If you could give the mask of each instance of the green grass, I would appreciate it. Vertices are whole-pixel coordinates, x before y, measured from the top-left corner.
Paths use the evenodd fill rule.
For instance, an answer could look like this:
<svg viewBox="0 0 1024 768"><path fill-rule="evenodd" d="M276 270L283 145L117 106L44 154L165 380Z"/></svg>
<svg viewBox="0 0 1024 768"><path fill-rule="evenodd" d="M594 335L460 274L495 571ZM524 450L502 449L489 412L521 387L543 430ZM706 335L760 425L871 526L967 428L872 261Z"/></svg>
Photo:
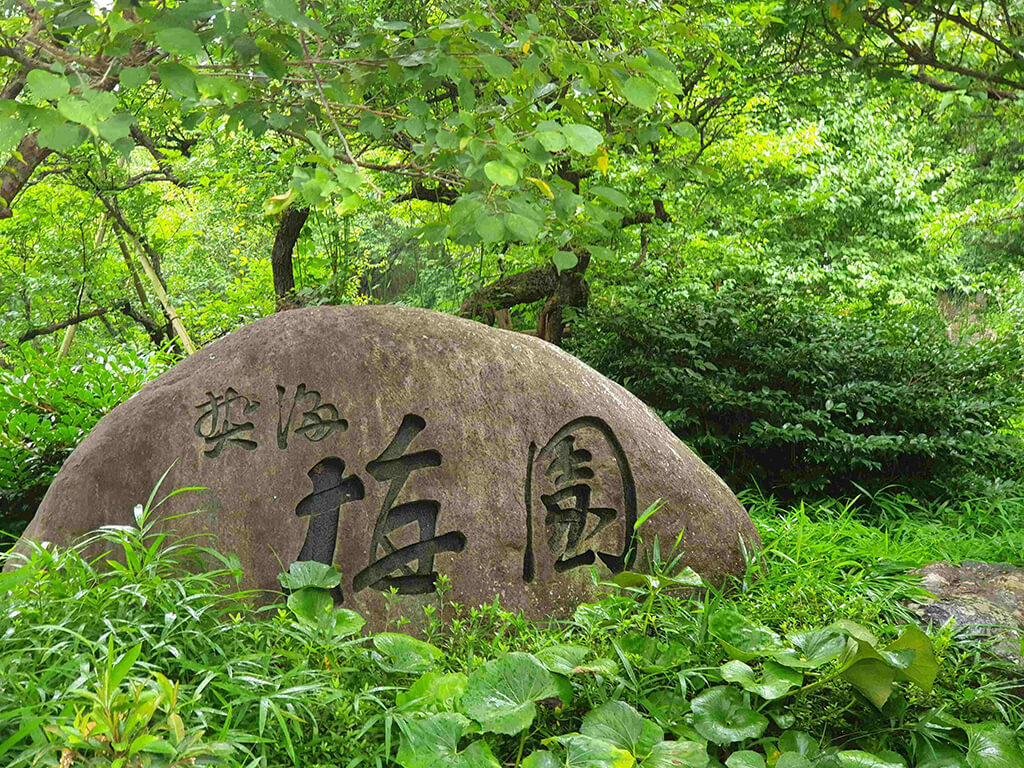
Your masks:
<svg viewBox="0 0 1024 768"><path fill-rule="evenodd" d="M111 766L113 742L95 738L97 721L169 744L199 764L251 766L390 766L410 730L437 716L401 704L398 698L423 672L403 671L376 638L321 628L280 605L257 610L251 596L237 591L238 562L195 541L172 544L154 537L144 512L138 529L110 529L97 534L123 564L84 560L74 551L39 551L23 574L0 577L0 592L10 592L0 619L0 764L56 765L62 749L73 749L74 765ZM714 631L715 619L732 609L782 635L852 619L876 633L883 644L895 638L910 619L903 602L921 594L919 585L905 570L935 559L992 559L1022 564L1022 506L1010 502L925 508L904 497L877 497L868 505L835 501L784 508L767 498L744 498L763 535L764 550L751 556L746 577L724 591L695 596L671 587L664 561L650 564L661 578L627 590L614 589L599 603L580 607L572 619L535 624L496 605L469 607L451 604L442 588L425 638L441 650L435 671L479 679L487 663L519 650L535 654L568 643L582 648L586 659L571 677L571 699L560 706L541 706L528 729L517 735L486 734L486 742L501 765L513 766L519 753L562 748L549 740L581 729L586 714L610 701L624 701L682 737L693 736L688 702L723 683L720 666L728 658ZM925 766L926 747L940 731L930 718L952 716L968 722L997 721L1021 729L1024 709L1014 689L1024 687L1021 671L990 656L981 641L947 626L931 633L940 672L930 692L900 683L881 712L865 700L831 662L805 679L822 681L780 703L758 705L773 721L762 737L710 750L721 759L741 747L772 757L784 727L803 730L828 749L893 750L909 758L908 766ZM121 766L164 765L159 755L140 751ZM673 699L676 714L665 715L658 702Z"/></svg>

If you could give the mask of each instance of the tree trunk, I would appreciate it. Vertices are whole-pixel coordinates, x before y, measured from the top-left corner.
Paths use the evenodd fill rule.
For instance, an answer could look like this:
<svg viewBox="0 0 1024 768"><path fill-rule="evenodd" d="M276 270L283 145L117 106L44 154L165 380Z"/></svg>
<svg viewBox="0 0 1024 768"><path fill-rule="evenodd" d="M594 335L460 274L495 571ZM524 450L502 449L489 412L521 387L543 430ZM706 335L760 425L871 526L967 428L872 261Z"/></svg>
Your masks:
<svg viewBox="0 0 1024 768"><path fill-rule="evenodd" d="M293 251L302 229L310 213L309 208L290 208L283 213L276 233L271 256L273 279L277 310L281 311L296 306L293 264Z"/></svg>

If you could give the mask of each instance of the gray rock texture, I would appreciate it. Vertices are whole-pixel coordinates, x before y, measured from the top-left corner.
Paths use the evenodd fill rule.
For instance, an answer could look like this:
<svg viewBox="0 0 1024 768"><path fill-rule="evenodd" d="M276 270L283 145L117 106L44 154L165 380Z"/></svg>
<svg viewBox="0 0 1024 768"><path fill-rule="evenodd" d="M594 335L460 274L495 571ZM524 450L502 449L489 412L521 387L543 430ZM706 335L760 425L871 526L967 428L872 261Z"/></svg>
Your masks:
<svg viewBox="0 0 1024 768"><path fill-rule="evenodd" d="M997 654L1011 660L1024 661L1021 655L1021 639L1024 634L1024 569L1006 564L965 561L958 566L943 561L929 564L914 572L922 575L922 586L937 598L934 602L911 605L924 623L942 627L952 618L957 627L966 628L991 637L996 641L993 647Z"/></svg>
<svg viewBox="0 0 1024 768"><path fill-rule="evenodd" d="M730 489L637 398L566 353L539 339L424 310L384 306L311 308L284 312L254 323L208 346L155 380L100 421L60 470L24 537L67 545L101 524L130 524L133 506L143 501L170 466L163 490L200 485L208 490L177 495L160 508L163 515L197 512L162 524L179 535L213 534L207 543L240 556L248 588L278 590L277 573L298 558L335 563L345 576L335 598L379 624L385 613L385 592L398 590L397 609L411 615L435 599L438 574L451 580L450 600L469 605L500 599L502 604L536 618L564 614L595 595L591 566L603 577L631 566L641 567L656 534L665 552L684 528L685 562L714 582L744 570L740 539L757 548L757 531ZM641 528L642 544L633 537L633 521L658 498L665 507Z"/></svg>

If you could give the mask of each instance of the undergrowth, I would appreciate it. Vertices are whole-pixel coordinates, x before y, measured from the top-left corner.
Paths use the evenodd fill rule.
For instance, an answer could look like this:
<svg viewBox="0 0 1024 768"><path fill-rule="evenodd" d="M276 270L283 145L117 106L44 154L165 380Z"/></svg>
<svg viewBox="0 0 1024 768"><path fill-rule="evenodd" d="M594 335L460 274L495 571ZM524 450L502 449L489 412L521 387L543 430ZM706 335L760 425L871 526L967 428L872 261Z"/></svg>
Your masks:
<svg viewBox="0 0 1024 768"><path fill-rule="evenodd" d="M104 528L74 550L36 549L23 569L0 576L0 594L7 595L0 621L0 763L12 766L336 766L602 768L681 766L693 768L833 768L1021 768L1020 736L1022 672L951 626L923 633L911 624L905 602L922 594L908 568L938 557L1020 560L1018 512L1008 506L985 517L950 508L924 521L912 505L892 503L883 526L867 526L855 505L837 503L783 510L770 499L747 497L766 547L750 557L746 577L722 592L694 589L696 574L678 568L678 553L661 541L643 571L619 575L602 601L580 606L569 619L536 623L494 605L467 607L451 602L443 578L421 639L402 634L398 620L378 633L364 633L362 619L352 611L334 610L328 592L340 576L324 565L297 562L282 578L288 602L259 609L255 594L240 591L239 561L196 540L172 541L154 531L156 503L137 508L136 526Z"/></svg>

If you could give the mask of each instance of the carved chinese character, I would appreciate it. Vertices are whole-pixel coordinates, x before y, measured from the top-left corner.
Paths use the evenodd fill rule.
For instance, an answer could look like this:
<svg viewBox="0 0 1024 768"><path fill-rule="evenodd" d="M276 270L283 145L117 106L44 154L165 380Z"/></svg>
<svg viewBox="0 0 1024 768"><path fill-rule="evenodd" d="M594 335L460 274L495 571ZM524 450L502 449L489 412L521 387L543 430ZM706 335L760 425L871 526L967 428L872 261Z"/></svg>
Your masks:
<svg viewBox="0 0 1024 768"><path fill-rule="evenodd" d="M196 406L201 414L194 427L195 434L205 439L207 447L203 454L210 458L217 458L222 452L226 443L230 442L246 450L254 450L257 446L257 442L246 436L254 430L253 422L240 420L260 408L260 402L238 394L235 390L229 387L225 390L225 394L219 396L207 391L208 400Z"/></svg>
<svg viewBox="0 0 1024 768"><path fill-rule="evenodd" d="M279 413L277 432L277 444L280 449L286 449L297 407L301 409L301 421L294 431L311 442L317 442L324 439L335 430L346 431L349 423L344 419L340 418L336 406L322 402L320 393L313 390L307 390L304 384L298 384L285 420L284 408L286 389L281 386L277 386Z"/></svg>
<svg viewBox="0 0 1024 768"><path fill-rule="evenodd" d="M545 513L543 522L547 529L547 546L554 558L553 569L560 573L576 567L591 565L599 559L615 574L629 566L635 554L633 548L637 507L635 486L627 458L618 440L607 423L596 417L582 417L565 424L538 452L535 442L530 445L526 479L527 540L524 556L524 581L531 582L536 578L536 559L533 543L533 507L535 466L547 464L543 473L553 487L553 492L539 494ZM595 477L592 451L577 447L577 443L587 441L595 448L603 444L612 457L618 470L622 509L623 544L618 552L597 551L595 542L598 534L620 517L620 509L603 506L590 506L596 488L603 488L608 479Z"/></svg>
<svg viewBox="0 0 1024 768"><path fill-rule="evenodd" d="M367 471L377 480L388 485L381 511L375 524L370 553L370 565L355 575L353 584L355 593L370 588L386 591L392 588L403 594L423 594L434 590L437 575L434 571L434 558L440 552L462 552L466 543L466 536L457 530L436 536L437 520L441 504L433 499L394 504L412 471L441 465L442 455L434 449L405 454L411 443L427 424L422 417L410 414L404 418L395 437L379 457L367 464ZM417 524L419 540L406 546L396 547L391 538L392 533L409 524Z"/></svg>
<svg viewBox="0 0 1024 768"><path fill-rule="evenodd" d="M296 515L310 518L304 543L296 560L303 561L315 561L333 566L342 505L364 498L364 485L357 475L344 476L345 462L336 457L327 457L316 464L308 473L312 482L313 492L301 500L296 508ZM332 590L336 603L343 602L344 596L339 586Z"/></svg>

